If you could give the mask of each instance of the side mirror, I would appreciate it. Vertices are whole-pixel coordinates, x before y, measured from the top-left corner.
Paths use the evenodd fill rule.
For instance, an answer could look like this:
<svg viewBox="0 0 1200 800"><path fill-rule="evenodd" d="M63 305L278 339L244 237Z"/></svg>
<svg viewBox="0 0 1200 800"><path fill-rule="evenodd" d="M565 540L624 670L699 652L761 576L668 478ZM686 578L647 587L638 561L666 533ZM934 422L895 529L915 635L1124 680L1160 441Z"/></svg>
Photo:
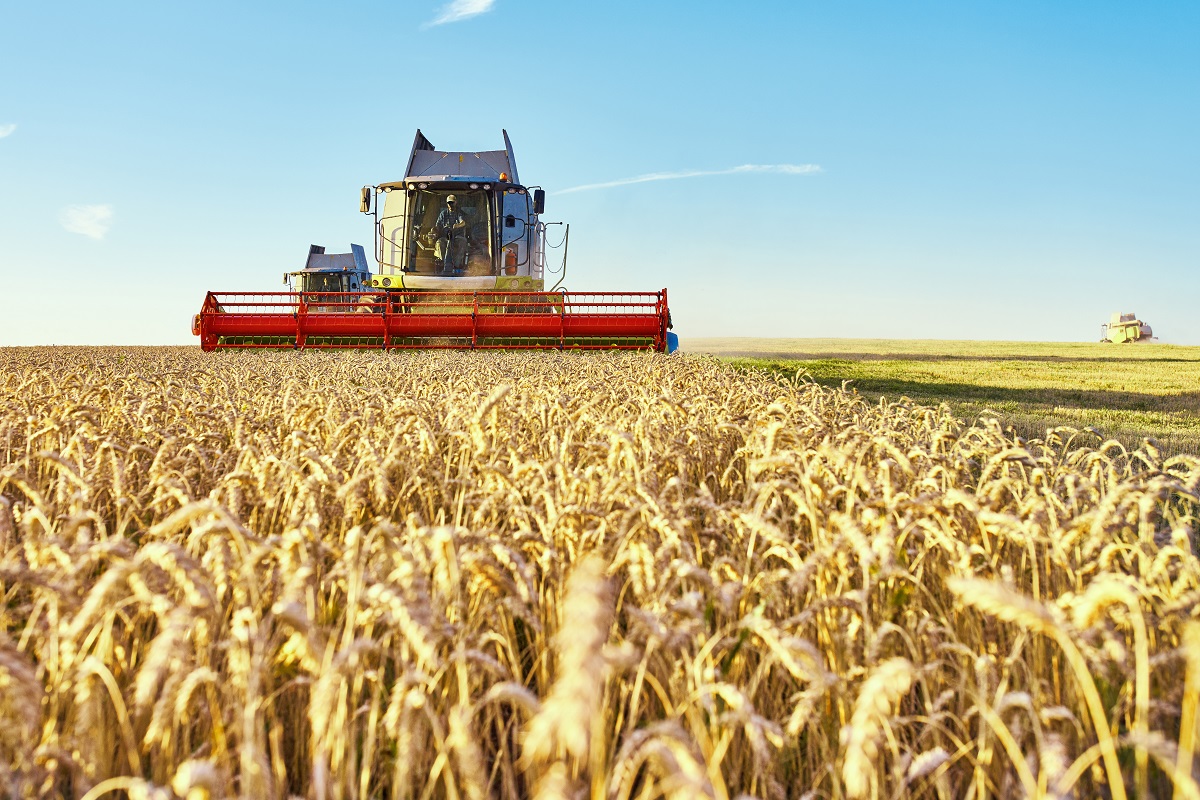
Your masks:
<svg viewBox="0 0 1200 800"><path fill-rule="evenodd" d="M373 190L371 186L365 186L361 188L360 199L360 213L370 213Z"/></svg>
<svg viewBox="0 0 1200 800"><path fill-rule="evenodd" d="M534 210L535 214L543 214L545 210L545 191L542 189L534 189Z"/></svg>

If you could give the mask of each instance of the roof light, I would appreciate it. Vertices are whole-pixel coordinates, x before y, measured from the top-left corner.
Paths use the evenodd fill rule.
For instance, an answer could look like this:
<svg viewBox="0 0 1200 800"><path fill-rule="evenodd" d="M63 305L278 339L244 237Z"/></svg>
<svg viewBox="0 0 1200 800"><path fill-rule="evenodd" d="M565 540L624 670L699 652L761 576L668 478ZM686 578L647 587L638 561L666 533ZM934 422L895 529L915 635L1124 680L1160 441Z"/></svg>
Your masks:
<svg viewBox="0 0 1200 800"><path fill-rule="evenodd" d="M499 176L499 180L502 182L507 182L508 178L507 173L503 172L501 172Z"/></svg>

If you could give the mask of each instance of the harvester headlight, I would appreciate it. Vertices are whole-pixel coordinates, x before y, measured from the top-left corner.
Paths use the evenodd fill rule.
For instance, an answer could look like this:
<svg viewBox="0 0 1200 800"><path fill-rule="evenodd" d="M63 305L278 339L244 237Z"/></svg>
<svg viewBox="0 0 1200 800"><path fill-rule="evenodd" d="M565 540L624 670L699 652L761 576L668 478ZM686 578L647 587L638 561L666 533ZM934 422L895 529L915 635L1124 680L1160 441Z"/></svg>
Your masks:
<svg viewBox="0 0 1200 800"><path fill-rule="evenodd" d="M479 184L475 183L471 183L470 186L471 189L477 189L479 188Z"/></svg>
<svg viewBox="0 0 1200 800"><path fill-rule="evenodd" d="M382 285L385 287L390 287L391 283L389 278L385 277L382 281Z"/></svg>
<svg viewBox="0 0 1200 800"><path fill-rule="evenodd" d="M427 188L428 184L426 183L420 183L419 185L418 183L418 188L423 190Z"/></svg>
<svg viewBox="0 0 1200 800"><path fill-rule="evenodd" d="M489 190L491 187L491 185L486 183L481 186L485 190Z"/></svg>

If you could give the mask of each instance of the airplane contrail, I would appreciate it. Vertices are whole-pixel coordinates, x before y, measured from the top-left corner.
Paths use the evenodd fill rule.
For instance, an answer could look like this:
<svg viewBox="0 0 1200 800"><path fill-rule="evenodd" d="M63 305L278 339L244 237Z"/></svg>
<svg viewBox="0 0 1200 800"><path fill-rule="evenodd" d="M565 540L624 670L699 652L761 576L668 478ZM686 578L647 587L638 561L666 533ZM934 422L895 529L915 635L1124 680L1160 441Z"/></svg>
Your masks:
<svg viewBox="0 0 1200 800"><path fill-rule="evenodd" d="M588 184L568 188L551 193L558 195L569 193L594 190L648 182L710 176L758 172L802 175L818 173L822 171L820 166L815 164L747 164L726 169L716 170L691 170L651 173L633 177L604 182Z"/></svg>

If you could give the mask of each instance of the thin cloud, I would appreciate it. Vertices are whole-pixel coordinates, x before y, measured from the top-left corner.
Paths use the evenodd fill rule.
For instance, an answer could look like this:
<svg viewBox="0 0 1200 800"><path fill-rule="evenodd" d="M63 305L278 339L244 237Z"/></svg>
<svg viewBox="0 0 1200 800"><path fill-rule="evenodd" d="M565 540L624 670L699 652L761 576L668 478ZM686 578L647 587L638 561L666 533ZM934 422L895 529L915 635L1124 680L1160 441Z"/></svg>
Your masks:
<svg viewBox="0 0 1200 800"><path fill-rule="evenodd" d="M490 11L494 4L495 0L453 0L441 8L437 17L423 26L425 28L456 22L471 18Z"/></svg>
<svg viewBox="0 0 1200 800"><path fill-rule="evenodd" d="M113 206L106 204L98 205L75 205L64 208L61 212L59 218L60 224L68 231L99 240L103 239L111 226L114 213Z"/></svg>
<svg viewBox="0 0 1200 800"><path fill-rule="evenodd" d="M717 176L744 173L773 173L795 175L804 175L822 172L820 165L810 164L777 164L769 165L748 164L721 170L687 170L683 171L650 173L634 177L599 183L587 184L568 188L552 193L559 195L569 193L616 187L641 183L697 177Z"/></svg>
<svg viewBox="0 0 1200 800"><path fill-rule="evenodd" d="M17 126L15 123L10 123L6 124L0 124L0 138L4 138L12 134L16 130Z"/></svg>

